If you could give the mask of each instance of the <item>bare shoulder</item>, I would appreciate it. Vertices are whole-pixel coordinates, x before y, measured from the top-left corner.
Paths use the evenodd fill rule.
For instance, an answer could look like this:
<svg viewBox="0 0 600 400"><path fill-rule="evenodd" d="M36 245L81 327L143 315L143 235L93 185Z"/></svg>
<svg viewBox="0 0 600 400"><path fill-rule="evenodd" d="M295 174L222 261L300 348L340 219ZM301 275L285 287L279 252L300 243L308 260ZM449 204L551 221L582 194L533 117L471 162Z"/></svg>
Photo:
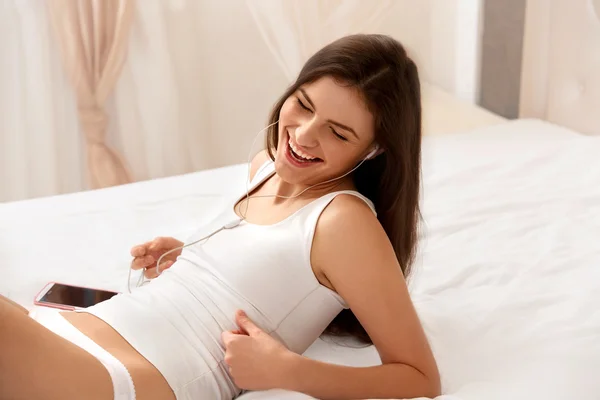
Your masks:
<svg viewBox="0 0 600 400"><path fill-rule="evenodd" d="M395 259L395 254L387 235L377 218L370 208L361 198L348 194L340 194L324 210L318 222L316 227L311 258L318 270L326 275L332 273L331 269L341 265L345 268L352 268L346 262L340 264L339 260L377 258L384 257L390 260L393 266ZM390 261L386 263L379 263L376 265L390 265Z"/></svg>
<svg viewBox="0 0 600 400"><path fill-rule="evenodd" d="M324 210L317 224L317 232L329 235L333 235L337 237L344 236L356 236L370 235L378 231L385 236L383 229L376 216L364 200L356 196L349 194L338 194Z"/></svg>
<svg viewBox="0 0 600 400"><path fill-rule="evenodd" d="M270 160L269 156L266 150L262 150L255 156L251 162L250 169L250 180L252 180L258 171L258 170L263 164L269 160Z"/></svg>

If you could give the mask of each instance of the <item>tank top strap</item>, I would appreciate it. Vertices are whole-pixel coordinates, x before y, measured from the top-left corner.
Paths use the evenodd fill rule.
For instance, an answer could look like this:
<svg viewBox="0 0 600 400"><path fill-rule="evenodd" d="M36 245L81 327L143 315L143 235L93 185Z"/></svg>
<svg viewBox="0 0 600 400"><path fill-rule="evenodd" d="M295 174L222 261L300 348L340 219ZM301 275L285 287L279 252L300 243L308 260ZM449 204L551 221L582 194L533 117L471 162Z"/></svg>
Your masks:
<svg viewBox="0 0 600 400"><path fill-rule="evenodd" d="M341 194L346 194L354 196L359 198L364 201L374 214L377 217L377 213L373 202L368 198L359 192L354 190L341 190L343 191L339 191L333 192L322 197L324 197L331 198L327 201L327 205L328 204L336 197Z"/></svg>
<svg viewBox="0 0 600 400"><path fill-rule="evenodd" d="M343 190L334 192L324 195L308 204L302 208L294 215L295 219L302 219L303 224L308 234L308 238L312 243L312 238L318 219L327 206L338 196L344 194L351 195L359 198L364 201L374 214L376 216L377 214L374 205L370 199L356 191L350 190Z"/></svg>

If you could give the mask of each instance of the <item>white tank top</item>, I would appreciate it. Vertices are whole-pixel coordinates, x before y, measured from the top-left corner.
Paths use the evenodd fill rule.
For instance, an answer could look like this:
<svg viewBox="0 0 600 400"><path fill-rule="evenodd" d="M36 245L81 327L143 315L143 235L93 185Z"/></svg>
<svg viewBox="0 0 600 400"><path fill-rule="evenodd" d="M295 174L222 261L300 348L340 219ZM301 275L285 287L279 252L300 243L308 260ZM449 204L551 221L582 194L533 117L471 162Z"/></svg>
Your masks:
<svg viewBox="0 0 600 400"><path fill-rule="evenodd" d="M318 338L333 319L347 305L338 294L319 283L312 270L310 260L312 243L317 221L323 210L339 194L349 194L362 198L375 213L372 201L355 191L340 191L325 195L311 202L280 222L270 225L258 225L243 221L236 228L223 230L204 242L185 248L175 264L150 283L128 294L121 294L86 310L108 323L161 372L174 391L178 399L194 399L209 394L216 399L231 399L239 393L223 364L224 348L221 342L221 332L236 329L234 314L237 309L243 309L255 323L293 351L301 354ZM225 225L239 219L233 208L241 197L229 203L226 208L214 221L195 233L187 243L207 235ZM274 163L270 161L261 167L250 184L251 191L274 174ZM213 387L207 392L207 385Z"/></svg>

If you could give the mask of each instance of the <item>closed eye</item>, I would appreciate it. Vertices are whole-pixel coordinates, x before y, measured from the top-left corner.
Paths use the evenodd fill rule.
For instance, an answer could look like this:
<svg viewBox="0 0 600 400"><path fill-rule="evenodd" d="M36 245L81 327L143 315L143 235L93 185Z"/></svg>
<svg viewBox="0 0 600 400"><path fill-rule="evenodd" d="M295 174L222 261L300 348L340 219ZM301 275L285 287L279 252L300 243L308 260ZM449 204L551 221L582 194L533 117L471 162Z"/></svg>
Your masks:
<svg viewBox="0 0 600 400"><path fill-rule="evenodd" d="M312 110L305 105L299 97L296 97L297 101L297 102L301 108L308 112L312 113ZM339 139L343 141L348 141L348 139L342 135L337 132L333 127L330 127L331 130L334 135Z"/></svg>
<svg viewBox="0 0 600 400"><path fill-rule="evenodd" d="M305 105L300 99L301 98L297 97L297 101L300 106L301 107L305 110L312 113L312 110Z"/></svg>
<svg viewBox="0 0 600 400"><path fill-rule="evenodd" d="M348 141L348 139L337 132L334 128L330 127L331 130L333 134L341 140L346 141Z"/></svg>

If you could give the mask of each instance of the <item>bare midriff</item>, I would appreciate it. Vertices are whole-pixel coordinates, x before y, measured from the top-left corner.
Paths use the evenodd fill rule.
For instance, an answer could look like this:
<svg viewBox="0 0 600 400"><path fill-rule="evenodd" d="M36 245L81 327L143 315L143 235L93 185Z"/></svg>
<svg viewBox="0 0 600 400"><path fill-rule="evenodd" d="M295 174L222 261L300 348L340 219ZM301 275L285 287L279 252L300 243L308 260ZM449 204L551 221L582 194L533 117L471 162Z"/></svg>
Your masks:
<svg viewBox="0 0 600 400"><path fill-rule="evenodd" d="M76 328L124 364L131 376L134 383L136 394L136 400L175 400L175 395L165 379L155 366L146 359L139 353L116 331L109 325L95 316L91 314L83 312L61 312L61 315Z"/></svg>

